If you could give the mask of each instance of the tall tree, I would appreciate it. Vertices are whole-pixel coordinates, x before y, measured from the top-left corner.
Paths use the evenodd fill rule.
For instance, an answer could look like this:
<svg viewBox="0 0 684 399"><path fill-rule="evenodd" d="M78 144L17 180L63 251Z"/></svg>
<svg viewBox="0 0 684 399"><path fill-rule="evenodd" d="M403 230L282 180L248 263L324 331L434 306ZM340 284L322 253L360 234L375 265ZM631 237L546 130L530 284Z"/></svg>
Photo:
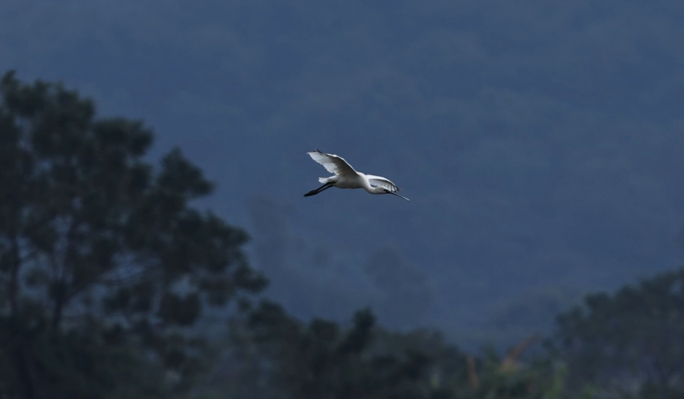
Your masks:
<svg viewBox="0 0 684 399"><path fill-rule="evenodd" d="M164 157L157 171L143 158L153 142L153 133L140 122L119 118L96 118L94 102L60 85L37 81L32 84L21 83L11 71L0 81L0 285L0 350L10 358L12 374L1 377L0 390L22 398L99 397L95 388L73 389L93 371L68 368L68 359L57 352L63 346L83 342L103 350L123 343L143 347L146 358L157 359L164 370L173 370L183 383L196 362L192 355L201 345L187 333L202 313L203 306L224 307L232 300L247 301L249 295L262 289L266 281L249 267L241 249L248 236L213 214L192 208L191 201L211 193L213 185L176 148ZM58 391L58 385L71 378L71 392Z"/></svg>

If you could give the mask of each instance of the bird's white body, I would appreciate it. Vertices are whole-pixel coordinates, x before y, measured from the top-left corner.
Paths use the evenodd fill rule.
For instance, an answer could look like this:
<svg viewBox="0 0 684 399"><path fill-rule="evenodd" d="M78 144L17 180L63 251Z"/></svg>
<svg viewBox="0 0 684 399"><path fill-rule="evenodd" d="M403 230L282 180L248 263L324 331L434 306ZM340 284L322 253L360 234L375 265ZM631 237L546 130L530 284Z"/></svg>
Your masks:
<svg viewBox="0 0 684 399"><path fill-rule="evenodd" d="M352 176L347 176L335 175L328 177L323 177L319 178L319 183L332 183L333 187L353 189L363 188L370 193L375 194L387 194L381 186L374 186L370 181L371 177L376 180L382 179L392 184L386 179L382 177L363 174L365 173L357 172Z"/></svg>
<svg viewBox="0 0 684 399"><path fill-rule="evenodd" d="M362 188L372 194L391 194L407 200L409 199L396 193L400 189L388 179L380 176L370 175L355 171L343 158L333 154L324 153L318 150L308 152L312 159L325 167L327 171L335 174L332 176L319 178L319 182L325 185L317 189L311 191L304 196L311 196L331 187L354 189Z"/></svg>

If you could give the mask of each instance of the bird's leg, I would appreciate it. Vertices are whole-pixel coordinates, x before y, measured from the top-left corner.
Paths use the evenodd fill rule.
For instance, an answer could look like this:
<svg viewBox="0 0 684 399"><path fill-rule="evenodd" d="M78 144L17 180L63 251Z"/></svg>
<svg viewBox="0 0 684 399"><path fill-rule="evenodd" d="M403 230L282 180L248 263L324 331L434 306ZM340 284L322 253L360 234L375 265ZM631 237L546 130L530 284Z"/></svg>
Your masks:
<svg viewBox="0 0 684 399"><path fill-rule="evenodd" d="M322 186L305 194L304 193L304 197L312 196L317 194L333 186L333 183L327 182L329 183L326 183Z"/></svg>

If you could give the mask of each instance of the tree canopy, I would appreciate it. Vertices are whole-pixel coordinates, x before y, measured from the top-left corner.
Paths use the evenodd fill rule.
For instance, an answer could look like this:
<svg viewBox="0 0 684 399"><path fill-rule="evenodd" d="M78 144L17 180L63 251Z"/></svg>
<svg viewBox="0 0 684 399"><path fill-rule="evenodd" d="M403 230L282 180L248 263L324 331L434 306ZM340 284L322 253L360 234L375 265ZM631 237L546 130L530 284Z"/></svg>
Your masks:
<svg viewBox="0 0 684 399"><path fill-rule="evenodd" d="M553 342L558 355L566 360L570 366L572 380L593 383L625 395L640 391L645 397L678 398L684 395L684 324L684 268L643 280L637 285L625 286L613 294L601 293L586 296L583 306L578 306L558 316L558 329Z"/></svg>
<svg viewBox="0 0 684 399"><path fill-rule="evenodd" d="M213 184L176 148L164 156L158 169L144 159L153 141L153 132L141 122L120 118L97 118L94 102L60 85L37 81L32 84L21 83L11 71L0 81L0 284L0 318L3 352L14 367L3 368L17 377L0 386L7 394L27 398L55 397L55 385L69 385L63 397L109 397L78 382L102 371L85 363L100 364L101 356L78 357L89 346L109 351L120 347L124 352L107 352L115 359L125 356L124 344L134 343L145 350L145 358L160 359L163 369L178 373L180 386L197 366L197 353L202 343L187 333L201 315L203 307L224 307L231 301L243 302L266 285L264 279L249 267L241 248L248 238L245 232L228 224L214 214L191 207L192 201L212 193ZM63 367L73 361L77 368Z"/></svg>

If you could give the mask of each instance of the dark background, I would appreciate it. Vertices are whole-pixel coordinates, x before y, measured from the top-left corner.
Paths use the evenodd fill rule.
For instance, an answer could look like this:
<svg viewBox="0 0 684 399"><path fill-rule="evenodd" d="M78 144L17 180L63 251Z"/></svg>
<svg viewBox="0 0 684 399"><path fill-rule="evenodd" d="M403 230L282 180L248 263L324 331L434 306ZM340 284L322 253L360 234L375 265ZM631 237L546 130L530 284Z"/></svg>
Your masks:
<svg viewBox="0 0 684 399"><path fill-rule="evenodd" d="M683 149L684 137L684 4L680 1L440 1L182 1L4 1L0 2L0 70L17 69L19 79L60 81L97 101L99 114L141 118L158 133L152 160L176 145L218 185L217 193L201 203L231 223L245 228L253 238L248 248L252 265L265 271L272 283L265 293L305 320L315 315L345 321L355 309L368 305L378 314L380 323L397 329L434 325L467 348L493 340L502 345L550 327L555 314L578 302L585 293L619 286L679 266L681 259L680 229L684 220ZM302 198L326 172L305 154L315 148L341 155L359 171L386 176L399 185L411 202L349 190L330 190L313 198Z"/></svg>

